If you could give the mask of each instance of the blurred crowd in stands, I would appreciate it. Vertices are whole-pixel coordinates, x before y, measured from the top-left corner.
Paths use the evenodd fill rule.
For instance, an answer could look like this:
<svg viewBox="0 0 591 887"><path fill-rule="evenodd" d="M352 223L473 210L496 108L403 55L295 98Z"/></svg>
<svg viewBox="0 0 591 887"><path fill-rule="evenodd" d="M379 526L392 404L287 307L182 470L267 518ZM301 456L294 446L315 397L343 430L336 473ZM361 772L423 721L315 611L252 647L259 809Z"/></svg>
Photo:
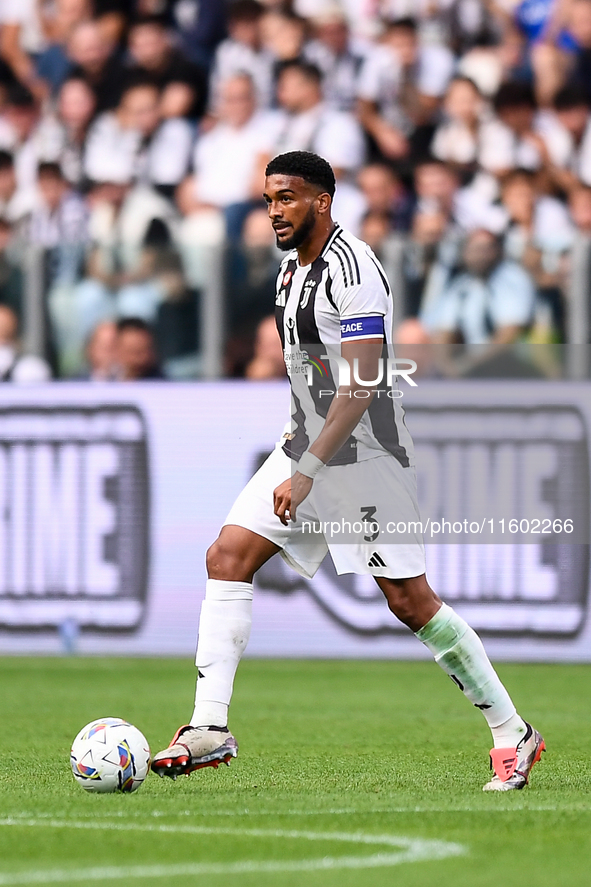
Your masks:
<svg viewBox="0 0 591 887"><path fill-rule="evenodd" d="M264 166L273 155L288 150L315 150L332 164L338 181L333 217L372 246L384 263L399 302L397 340L406 345L434 342L565 342L571 250L577 236L591 236L591 0L131 0L0 0L0 379L34 381L52 377L102 379L181 378L198 374L200 299L207 284L211 251L224 250L225 375L261 379L283 376L281 353L270 316L279 254L261 197ZM25 356L19 346L27 320L25 293L30 256L41 256L45 353Z"/></svg>

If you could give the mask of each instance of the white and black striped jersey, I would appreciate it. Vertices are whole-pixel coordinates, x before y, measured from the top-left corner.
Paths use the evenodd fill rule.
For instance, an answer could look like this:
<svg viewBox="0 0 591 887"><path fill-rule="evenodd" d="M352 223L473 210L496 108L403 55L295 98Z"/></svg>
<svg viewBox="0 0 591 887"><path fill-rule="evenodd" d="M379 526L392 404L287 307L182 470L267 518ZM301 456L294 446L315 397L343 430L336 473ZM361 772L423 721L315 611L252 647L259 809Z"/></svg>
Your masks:
<svg viewBox="0 0 591 887"><path fill-rule="evenodd" d="M300 267L296 250L289 252L282 261L277 281L276 296L276 318L292 392L292 419L284 449L296 461L321 432L329 407L338 388L338 364L335 358L340 355L341 342L384 336L384 357L393 358L392 339L393 308L391 291L384 271L370 247L337 224L320 254L310 265ZM412 441L404 422L404 412L396 395L396 381L388 386L385 370L373 400L349 439L328 464L343 465L390 453L405 467L414 464Z"/></svg>

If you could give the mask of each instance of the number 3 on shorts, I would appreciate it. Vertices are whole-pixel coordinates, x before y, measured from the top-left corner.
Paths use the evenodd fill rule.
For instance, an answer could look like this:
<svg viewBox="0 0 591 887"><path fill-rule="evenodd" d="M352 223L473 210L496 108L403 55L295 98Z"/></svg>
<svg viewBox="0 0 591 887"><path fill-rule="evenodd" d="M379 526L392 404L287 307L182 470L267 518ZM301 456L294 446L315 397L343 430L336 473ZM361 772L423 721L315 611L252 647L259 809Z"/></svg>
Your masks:
<svg viewBox="0 0 591 887"><path fill-rule="evenodd" d="M375 506L367 506L360 508L364 524L369 531L376 530L370 534L363 537L366 542L373 542L379 535L379 523L374 519L377 509Z"/></svg>

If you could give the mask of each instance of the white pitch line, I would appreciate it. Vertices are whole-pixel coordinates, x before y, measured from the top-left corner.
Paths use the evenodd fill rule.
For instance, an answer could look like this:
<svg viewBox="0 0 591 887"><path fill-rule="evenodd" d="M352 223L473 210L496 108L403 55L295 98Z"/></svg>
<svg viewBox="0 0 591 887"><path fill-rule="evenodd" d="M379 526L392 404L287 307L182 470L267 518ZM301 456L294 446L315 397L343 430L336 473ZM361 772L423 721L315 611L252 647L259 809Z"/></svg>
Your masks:
<svg viewBox="0 0 591 887"><path fill-rule="evenodd" d="M318 810L258 810L254 809L205 811L189 810L174 813L165 811L113 811L108 813L82 812L77 813L77 817L88 817L94 820L102 818L136 818L148 816L156 818L161 817L173 818L178 816L231 818L248 816L301 817L339 815L376 815L387 814L462 813L529 812L556 812L591 813L591 806L575 806L548 804L506 804L502 806L492 802L490 806L462 805L438 807L428 806L410 806L363 808L329 808ZM51 818L55 814L35 813L13 814L7 818Z"/></svg>
<svg viewBox="0 0 591 887"><path fill-rule="evenodd" d="M357 832L351 833L269 829L165 824L155 825L151 824L68 820L34 818L23 820L16 818L0 819L0 826L65 828L70 829L127 831L139 831L161 833L183 833L201 835L219 834L260 838L302 839L312 841L331 841L397 847L410 845L414 839L404 837Z"/></svg>
<svg viewBox="0 0 591 887"><path fill-rule="evenodd" d="M77 828L122 831L179 832L203 835L220 834L247 837L336 842L394 847L398 852L359 856L328 857L288 861L267 861L245 860L233 863L189 863L173 865L115 866L74 869L37 870L0 874L0 887L22 884L39 884L152 878L257 873L302 872L342 869L360 869L395 866L404 863L443 859L465 854L465 848L455 843L389 835L375 835L364 833L344 833L186 826L145 826L129 823L71 822L64 820L24 819L1 819L0 825L63 828Z"/></svg>
<svg viewBox="0 0 591 887"><path fill-rule="evenodd" d="M0 876L0 885L38 884L116 880L211 875L311 872L325 870L350 869L362 869L382 867L391 867L399 864L440 859L457 854L453 853L437 854L409 850L396 854L381 854L365 857L344 857L336 858L326 857L316 860L302 860L290 862L265 862L247 861L230 864L191 864L164 866L108 867L73 870L32 871Z"/></svg>

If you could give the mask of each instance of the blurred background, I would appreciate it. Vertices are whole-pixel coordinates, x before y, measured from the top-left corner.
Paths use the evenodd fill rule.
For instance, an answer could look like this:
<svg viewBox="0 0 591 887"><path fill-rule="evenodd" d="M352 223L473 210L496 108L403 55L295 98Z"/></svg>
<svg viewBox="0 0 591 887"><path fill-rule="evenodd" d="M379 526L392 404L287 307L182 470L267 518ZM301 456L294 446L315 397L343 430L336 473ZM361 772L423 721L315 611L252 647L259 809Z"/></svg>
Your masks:
<svg viewBox="0 0 591 887"><path fill-rule="evenodd" d="M338 179L334 217L371 245L384 262L396 299L396 339L400 345L433 343L589 343L589 239L591 235L591 0L265 0L2 0L0 7L0 379L17 382L57 379L170 379L244 377L255 380L282 377L284 371L271 320L278 254L261 198L264 165L273 155L290 149L313 150L330 160ZM566 366L551 360L547 373L581 378L590 373L584 350Z"/></svg>
<svg viewBox="0 0 591 887"><path fill-rule="evenodd" d="M493 656L591 659L588 595L590 377L591 191L591 0L21 0L0 0L0 383L0 504L0 639L2 650L186 654L193 652L205 553L236 494L273 446L289 407L284 362L272 315L279 257L261 195L265 163L284 150L314 150L332 163L337 179L334 219L370 244L382 261L394 293L396 353L416 360L419 389L405 389L408 423L417 443L421 503L433 518L465 515L466 496L477 490L479 519L576 520L575 543L499 537L494 544L433 544L428 567L439 589L481 632L490 634ZM311 584L299 579L275 557L260 574L251 652L261 655L421 656L366 577L339 577L328 562Z"/></svg>

